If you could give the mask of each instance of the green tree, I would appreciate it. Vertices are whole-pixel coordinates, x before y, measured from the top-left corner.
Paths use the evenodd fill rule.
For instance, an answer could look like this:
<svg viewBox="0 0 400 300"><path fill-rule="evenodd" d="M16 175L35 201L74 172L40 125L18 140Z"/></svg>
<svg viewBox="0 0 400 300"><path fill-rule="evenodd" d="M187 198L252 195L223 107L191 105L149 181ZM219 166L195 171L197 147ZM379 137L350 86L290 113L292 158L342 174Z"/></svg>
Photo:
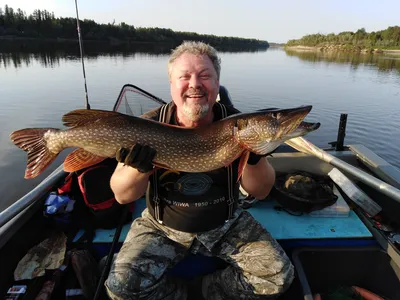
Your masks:
<svg viewBox="0 0 400 300"><path fill-rule="evenodd" d="M112 38L127 42L141 42L177 44L185 40L199 40L207 42L215 46L263 47L264 48L269 46L268 42L255 39L247 39L236 37L220 37L212 35L202 35L191 32L177 32L170 29L162 28L137 28L124 22L115 25L115 22L106 24L99 24L92 20L80 20L80 25L83 39L94 40L102 40L107 41ZM5 4L4 11L0 10L0 35L8 34L29 37L64 38L69 39L76 39L77 35L75 18L55 18L54 13L46 10L35 9L32 14L27 16L21 9L17 9L15 14L13 9Z"/></svg>
<svg viewBox="0 0 400 300"><path fill-rule="evenodd" d="M327 35L317 34L306 35L299 39L295 40L290 40L285 44L288 46L300 45L309 46L339 45L362 48L383 47L396 47L400 46L400 26L392 26L384 30L368 33L364 28L358 29L355 33L348 31L341 32L336 35L332 33Z"/></svg>

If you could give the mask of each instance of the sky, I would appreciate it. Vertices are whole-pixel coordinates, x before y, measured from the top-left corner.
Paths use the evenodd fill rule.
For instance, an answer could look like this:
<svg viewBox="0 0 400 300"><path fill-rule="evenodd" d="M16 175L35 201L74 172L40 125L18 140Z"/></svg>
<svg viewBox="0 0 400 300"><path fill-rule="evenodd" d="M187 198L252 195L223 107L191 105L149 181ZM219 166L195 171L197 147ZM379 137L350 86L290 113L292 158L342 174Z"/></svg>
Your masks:
<svg viewBox="0 0 400 300"><path fill-rule="evenodd" d="M400 0L384 0L380 2L375 0L289 0L283 1L273 0L177 0L78 0L79 19L91 19L99 23L111 23L115 20L116 24L123 22L136 27L152 27L169 28L175 31L184 31L221 36L229 36L260 39L278 43L284 43L291 39L297 39L307 34L318 33L326 34L344 31L355 31L361 28L365 28L367 32L385 29L389 26L400 25ZM0 0L0 8L7 4L15 9L20 8L28 14L32 13L34 9L45 9L54 13L56 17L76 17L75 0Z"/></svg>

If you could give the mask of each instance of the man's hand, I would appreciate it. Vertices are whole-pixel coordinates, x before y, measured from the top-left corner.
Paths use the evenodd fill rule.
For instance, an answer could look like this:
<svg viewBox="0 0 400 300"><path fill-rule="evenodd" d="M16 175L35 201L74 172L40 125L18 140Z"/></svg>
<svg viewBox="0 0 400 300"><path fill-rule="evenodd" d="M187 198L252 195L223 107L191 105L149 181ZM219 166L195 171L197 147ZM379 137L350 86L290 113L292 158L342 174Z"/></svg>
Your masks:
<svg viewBox="0 0 400 300"><path fill-rule="evenodd" d="M116 156L117 161L124 164L136 169L142 173L147 173L154 169L152 162L156 154L156 150L148 146L143 146L139 144L135 144L131 149L125 148L121 148L117 151Z"/></svg>
<svg viewBox="0 0 400 300"><path fill-rule="evenodd" d="M275 171L273 167L269 164L268 160L264 157L268 155L258 155L251 152L247 164L247 165L243 171L241 182L242 187L246 192L254 197L259 200L266 198L270 192L272 188L275 181Z"/></svg>

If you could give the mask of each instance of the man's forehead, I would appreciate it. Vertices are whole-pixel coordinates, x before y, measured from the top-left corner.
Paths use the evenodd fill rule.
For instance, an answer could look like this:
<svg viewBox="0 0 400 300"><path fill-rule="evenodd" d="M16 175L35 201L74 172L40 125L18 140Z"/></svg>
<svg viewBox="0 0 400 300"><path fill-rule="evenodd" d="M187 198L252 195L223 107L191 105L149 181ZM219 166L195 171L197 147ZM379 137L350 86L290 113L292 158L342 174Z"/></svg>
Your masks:
<svg viewBox="0 0 400 300"><path fill-rule="evenodd" d="M197 55L186 53L178 57L173 64L174 69L178 71L195 71L212 70L215 68L214 67L211 61L207 55Z"/></svg>

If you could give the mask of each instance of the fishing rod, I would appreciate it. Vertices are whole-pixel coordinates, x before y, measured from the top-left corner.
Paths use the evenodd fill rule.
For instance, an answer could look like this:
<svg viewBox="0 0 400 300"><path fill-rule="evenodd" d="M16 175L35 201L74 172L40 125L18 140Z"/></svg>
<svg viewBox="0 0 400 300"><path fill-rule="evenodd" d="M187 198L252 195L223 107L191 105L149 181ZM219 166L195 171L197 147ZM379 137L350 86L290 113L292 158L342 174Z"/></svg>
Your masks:
<svg viewBox="0 0 400 300"><path fill-rule="evenodd" d="M104 283L109 273L115 252L116 248L117 248L119 239L122 231L122 228L128 215L130 212L130 204L125 204L124 210L121 218L115 232L111 247L106 259L105 265L101 273L101 275L96 288L95 294L93 300L98 300L101 295L104 289Z"/></svg>
<svg viewBox="0 0 400 300"><path fill-rule="evenodd" d="M78 37L80 49L80 53L82 66L83 72L84 81L85 95L86 101L85 103L86 109L90 109L90 104L89 104L87 88L86 78L84 62L83 51L83 42L82 42L80 26L79 20L78 9L77 0L75 0L76 13L77 19L77 27Z"/></svg>

